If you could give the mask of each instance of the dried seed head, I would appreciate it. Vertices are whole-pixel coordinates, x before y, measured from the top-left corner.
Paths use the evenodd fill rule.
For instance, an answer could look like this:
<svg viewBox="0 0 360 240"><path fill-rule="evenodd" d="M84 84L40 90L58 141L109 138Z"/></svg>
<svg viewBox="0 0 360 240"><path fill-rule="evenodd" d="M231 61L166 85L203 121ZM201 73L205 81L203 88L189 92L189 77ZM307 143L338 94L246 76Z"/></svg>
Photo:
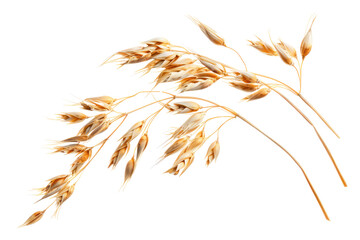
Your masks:
<svg viewBox="0 0 360 240"><path fill-rule="evenodd" d="M89 135L89 139L107 130L111 123L110 121L105 121L103 122L93 130L91 132Z"/></svg>
<svg viewBox="0 0 360 240"><path fill-rule="evenodd" d="M80 155L79 155L77 159L72 163L70 172L74 175L75 174L77 174L80 169L81 169L83 165L91 156L92 151L90 147L89 149L84 152Z"/></svg>
<svg viewBox="0 0 360 240"><path fill-rule="evenodd" d="M301 54L303 59L309 54L312 48L312 33L311 28L310 28L304 37L301 43L300 50Z"/></svg>
<svg viewBox="0 0 360 240"><path fill-rule="evenodd" d="M280 40L279 44L278 42L278 46L279 46L288 53L291 57L296 58L297 58L297 54L295 48L288 44Z"/></svg>
<svg viewBox="0 0 360 240"><path fill-rule="evenodd" d="M61 142L79 142L86 141L90 138L86 135L82 135L78 136L72 137L62 140Z"/></svg>
<svg viewBox="0 0 360 240"><path fill-rule="evenodd" d="M237 88L235 89L240 89L240 90L248 92L252 92L260 88L261 84L257 83L248 83L240 81L231 81L230 83L232 87Z"/></svg>
<svg viewBox="0 0 360 240"><path fill-rule="evenodd" d="M49 182L45 188L40 189L41 193L45 195L40 199L36 202L38 202L55 194L58 192L67 184L68 178L69 175L60 175L58 176L57 176L48 180Z"/></svg>
<svg viewBox="0 0 360 240"><path fill-rule="evenodd" d="M27 226L33 224L37 222L42 218L44 213L45 213L46 210L42 210L44 211L38 211L34 213L20 226L19 227Z"/></svg>
<svg viewBox="0 0 360 240"><path fill-rule="evenodd" d="M217 140L211 144L208 149L206 156L206 165L208 166L212 161L216 161L216 160L219 154L220 148L220 146L218 140Z"/></svg>
<svg viewBox="0 0 360 240"><path fill-rule="evenodd" d="M56 201L57 206L60 207L66 200L70 198L70 197L73 193L75 188L75 185L69 185L71 186L67 186L64 188L57 194Z"/></svg>
<svg viewBox="0 0 360 240"><path fill-rule="evenodd" d="M107 111L111 109L111 107L115 100L114 98L107 96L102 96L100 97L86 98L85 100L80 103L83 108L87 110L94 111L92 110L101 111Z"/></svg>
<svg viewBox="0 0 360 240"><path fill-rule="evenodd" d="M172 104L174 105L166 105L165 107L172 112L175 112L179 114L186 113L194 112L199 110L201 107L200 105L194 102L190 101L185 101L181 102L177 102Z"/></svg>
<svg viewBox="0 0 360 240"><path fill-rule="evenodd" d="M70 123L77 123L82 121L87 118L88 118L88 116L82 113L78 112L68 112L70 113L66 113L58 114L59 118L64 121Z"/></svg>
<svg viewBox="0 0 360 240"><path fill-rule="evenodd" d="M131 159L132 160L129 160L126 166L125 171L124 181L123 185L124 185L129 181L133 174L136 166L136 162L133 156Z"/></svg>
<svg viewBox="0 0 360 240"><path fill-rule="evenodd" d="M278 54L276 50L270 45L265 42L258 37L258 41L251 41L249 40L251 46L263 53L264 53L270 56L277 56Z"/></svg>
<svg viewBox="0 0 360 240"><path fill-rule="evenodd" d="M199 127L201 122L202 122L204 117L206 113L204 112L197 112L192 115L172 134L171 139L178 138L182 137L184 135L194 131L195 130Z"/></svg>
<svg viewBox="0 0 360 240"><path fill-rule="evenodd" d="M68 154L73 153L77 154L82 152L86 150L87 148L86 146L79 144L68 144L70 145L62 146L57 146L53 149L55 149L54 153L60 152L63 153Z"/></svg>
<svg viewBox="0 0 360 240"><path fill-rule="evenodd" d="M181 170L180 176L184 173L193 162L194 158L194 154L191 152L187 152L180 154L178 158L175 161L172 167L168 170L165 172L170 174L177 175Z"/></svg>
<svg viewBox="0 0 360 240"><path fill-rule="evenodd" d="M262 98L268 95L271 90L268 88L262 88L253 93L249 95L242 99L244 101L250 101Z"/></svg>
<svg viewBox="0 0 360 240"><path fill-rule="evenodd" d="M202 130L198 132L194 138L195 139L192 139L188 146L187 145L186 151L193 152L195 152L201 147L205 140L205 134L204 127Z"/></svg>
<svg viewBox="0 0 360 240"><path fill-rule="evenodd" d="M107 115L105 114L98 114L90 121L84 126L82 127L78 133L78 135L87 135L91 132L93 131L106 121Z"/></svg>
<svg viewBox="0 0 360 240"><path fill-rule="evenodd" d="M149 45L147 46L158 45L169 45L170 43L167 39L163 38L162 38L158 37L160 38L155 38L148 40L142 43Z"/></svg>
<svg viewBox="0 0 360 240"><path fill-rule="evenodd" d="M187 91L192 91L201 90L206 88L210 86L214 83L214 80L208 79L191 79L187 78L182 80L178 87L178 91L179 89L181 93Z"/></svg>
<svg viewBox="0 0 360 240"><path fill-rule="evenodd" d="M122 158L127 154L130 148L130 143L128 142L123 142L119 144L119 145L113 154L111 158L110 163L108 167L110 168L111 167L115 168L118 163L121 159Z"/></svg>
<svg viewBox="0 0 360 240"><path fill-rule="evenodd" d="M209 59L205 59L204 57L198 57L199 61L206 67L213 72L217 74L221 74L220 75L224 74L224 73L223 69L220 68L217 63Z"/></svg>
<svg viewBox="0 0 360 240"><path fill-rule="evenodd" d="M235 80L244 81L242 82L249 83L258 83L259 81L255 74L248 72L240 71L242 72L235 72L236 76L235 75Z"/></svg>
<svg viewBox="0 0 360 240"><path fill-rule="evenodd" d="M140 134L142 129L144 125L144 121L140 121L136 123L121 137L121 140L124 142L129 142L133 140L135 138Z"/></svg>
<svg viewBox="0 0 360 240"><path fill-rule="evenodd" d="M194 23L198 25L201 30L206 36L210 41L217 45L226 46L225 43L224 39L219 36L215 31L208 26L202 23L198 20L190 16L189 17Z"/></svg>
<svg viewBox="0 0 360 240"><path fill-rule="evenodd" d="M189 140L189 136L188 136L181 138L177 139L174 143L167 148L164 154L160 159L160 161L173 154L179 151L184 148L187 144Z"/></svg>
<svg viewBox="0 0 360 240"><path fill-rule="evenodd" d="M284 62L289 65L292 65L293 63L292 59L288 52L283 49L279 44L274 44L274 46L280 57L283 61Z"/></svg>
<svg viewBox="0 0 360 240"><path fill-rule="evenodd" d="M137 161L145 150L147 146L149 138L148 140L148 134L146 133L144 133L141 137L138 143L136 151L136 159Z"/></svg>

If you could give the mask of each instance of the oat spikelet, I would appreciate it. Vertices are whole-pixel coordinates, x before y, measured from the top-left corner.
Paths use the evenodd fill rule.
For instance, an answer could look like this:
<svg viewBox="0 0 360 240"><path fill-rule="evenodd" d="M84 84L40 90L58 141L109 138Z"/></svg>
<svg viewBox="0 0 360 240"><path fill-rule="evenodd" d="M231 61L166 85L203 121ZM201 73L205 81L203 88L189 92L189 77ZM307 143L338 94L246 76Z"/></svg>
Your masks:
<svg viewBox="0 0 360 240"><path fill-rule="evenodd" d="M195 112L202 108L201 107L200 105L192 101L181 101L183 102L178 102L174 103L171 105L166 105L165 107L172 112L178 113L178 114L194 112Z"/></svg>
<svg viewBox="0 0 360 240"><path fill-rule="evenodd" d="M136 166L136 162L133 156L128 162L125 169L125 173L123 186L125 186L128 181L129 181L133 174Z"/></svg>
<svg viewBox="0 0 360 240"><path fill-rule="evenodd" d="M309 29L305 35L301 43L300 47L300 51L303 59L309 54L312 48L312 26L316 18L317 17L315 17L312 22Z"/></svg>
<svg viewBox="0 0 360 240"><path fill-rule="evenodd" d="M224 39L219 36L215 31L208 26L202 23L198 20L190 16L189 17L194 23L198 25L201 30L210 41L217 45L226 46L225 43Z"/></svg>
<svg viewBox="0 0 360 240"><path fill-rule="evenodd" d="M185 136L187 137L180 138L176 140L173 144L168 147L163 155L160 159L158 163L162 161L162 160L175 153L179 151L184 148L187 144L189 140L189 136Z"/></svg>
<svg viewBox="0 0 360 240"><path fill-rule="evenodd" d="M130 141L131 141L135 138L140 134L142 129L144 125L144 121L140 121L136 123L121 137L123 138L119 139L125 142Z"/></svg>
<svg viewBox="0 0 360 240"><path fill-rule="evenodd" d="M87 98L79 104L86 110L87 110L94 111L92 110L101 111L107 111L111 109L111 107L115 100L114 98L107 96L101 96L99 97Z"/></svg>
<svg viewBox="0 0 360 240"><path fill-rule="evenodd" d="M130 143L126 141L127 142L121 142L113 154L111 158L110 163L108 167L108 168L112 167L115 168L118 163L128 152L130 148Z"/></svg>
<svg viewBox="0 0 360 240"><path fill-rule="evenodd" d="M91 157L92 151L90 147L89 149L85 151L80 155L79 155L77 159L72 163L70 172L73 174L79 173L78 172L86 161Z"/></svg>
<svg viewBox="0 0 360 240"><path fill-rule="evenodd" d="M195 152L201 147L205 140L205 134L204 127L202 130L198 132L194 138L195 139L192 139L188 146L187 145L186 151L193 152Z"/></svg>
<svg viewBox="0 0 360 240"><path fill-rule="evenodd" d="M270 56L277 56L278 54L276 50L270 45L265 42L258 37L258 41L254 41L248 40L250 42L250 46L251 46L263 53Z"/></svg>
<svg viewBox="0 0 360 240"><path fill-rule="evenodd" d="M257 83L248 83L240 81L233 81L229 82L231 86L237 89L248 92L252 92L260 88L261 86L261 84Z"/></svg>
<svg viewBox="0 0 360 240"><path fill-rule="evenodd" d="M280 40L279 44L278 42L278 46L279 46L288 53L291 57L296 58L297 58L297 54L295 48L288 44Z"/></svg>
<svg viewBox="0 0 360 240"><path fill-rule="evenodd" d="M220 151L220 147L219 142L217 139L216 141L212 143L209 147L205 159L206 157L206 165L208 166L211 162L216 161L216 160L218 156Z"/></svg>
<svg viewBox="0 0 360 240"><path fill-rule="evenodd" d="M274 46L280 57L283 61L285 63L289 65L293 65L293 62L291 57L287 51L282 48L279 44L274 44Z"/></svg>
<svg viewBox="0 0 360 240"><path fill-rule="evenodd" d="M244 101L250 101L262 98L268 95L271 90L268 88L262 88L253 93L249 95L242 99Z"/></svg>
<svg viewBox="0 0 360 240"><path fill-rule="evenodd" d="M69 123L77 123L81 122L86 119L88 118L88 116L80 112L67 112L69 113L64 113L58 114L58 117L62 120Z"/></svg>
<svg viewBox="0 0 360 240"><path fill-rule="evenodd" d="M178 138L193 131L197 129L202 121L206 113L204 112L197 112L192 115L172 134L171 139Z"/></svg>
<svg viewBox="0 0 360 240"><path fill-rule="evenodd" d="M258 83L259 81L255 74L249 72L245 72L243 71L241 72L235 72L236 76L235 75L235 80L244 81L242 82L249 83Z"/></svg>
<svg viewBox="0 0 360 240"><path fill-rule="evenodd" d="M74 153L76 154L81 153L87 149L87 147L83 145L79 144L68 144L70 145L60 146L56 146L54 149L54 153L60 152L66 154Z"/></svg>
<svg viewBox="0 0 360 240"><path fill-rule="evenodd" d="M82 127L78 133L78 135L87 135L91 132L93 131L102 124L103 124L107 117L107 115L105 114L98 114L84 126Z"/></svg>
<svg viewBox="0 0 360 240"><path fill-rule="evenodd" d="M137 161L145 150L148 144L149 138L148 139L148 134L146 133L144 133L141 137L137 145L136 152L136 161Z"/></svg>
<svg viewBox="0 0 360 240"><path fill-rule="evenodd" d="M194 153L192 152L183 152L185 153L181 153L177 159L175 161L172 167L168 170L165 172L167 173L175 175L178 175L181 170L180 176L186 171L193 162L194 158Z"/></svg>
<svg viewBox="0 0 360 240"><path fill-rule="evenodd" d="M37 222L42 218L44 213L45 213L46 210L42 210L44 211L38 211L34 213L20 226L19 227L27 226L33 224Z"/></svg>
<svg viewBox="0 0 360 240"><path fill-rule="evenodd" d="M86 135L82 135L78 136L72 137L62 140L61 142L79 142L86 141L90 138Z"/></svg>

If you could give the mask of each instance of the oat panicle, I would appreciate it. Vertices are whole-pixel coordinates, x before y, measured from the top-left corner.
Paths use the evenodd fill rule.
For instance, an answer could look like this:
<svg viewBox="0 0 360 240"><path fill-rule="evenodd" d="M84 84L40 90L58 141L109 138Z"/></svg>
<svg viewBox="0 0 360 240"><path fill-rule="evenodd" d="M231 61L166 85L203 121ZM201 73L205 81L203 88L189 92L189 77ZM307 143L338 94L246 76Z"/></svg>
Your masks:
<svg viewBox="0 0 360 240"><path fill-rule="evenodd" d="M322 203L309 178L297 159L280 144L247 119L241 107L238 112L228 107L216 103L217 95L206 98L199 97L196 92L216 87L216 82L224 82L238 91L242 104L255 100L265 99L270 102L272 98L269 94L278 96L297 112L313 130L324 148L344 186L348 186L329 148L313 122L288 98L287 94L296 96L311 109L335 135L339 136L329 124L301 93L303 62L312 49L312 27L315 17L312 21L301 43L299 55L293 46L281 40L275 44L270 37L271 45L259 38L249 42L250 46L269 56L279 56L282 61L296 70L300 86L299 90L275 78L248 70L244 60L236 50L225 44L225 40L212 29L195 18L190 17L212 43L234 51L243 62L245 69L238 69L219 61L188 50L181 46L175 45L165 38L154 38L143 42L138 46L119 51L106 60L104 64L116 64L120 67L130 64L144 63L139 72L146 74L154 71L157 75L153 81L153 88L149 91L141 91L131 95L118 98L107 96L89 97L76 104L76 110L57 114L59 119L68 123L77 123L74 127L82 124L71 137L56 142L57 146L53 147L53 153L62 153L74 158L68 173L58 175L48 180L45 186L37 189L41 197L38 201L52 201L45 210L33 213L21 226L27 226L38 222L50 206L55 205L55 216L59 213L61 207L73 194L77 183L89 165L108 142L113 141L118 145L111 151L106 166L115 169L123 158L124 163L123 188L134 176L135 169L144 161L150 161L157 158L165 163L172 159L173 163L165 172L174 175L183 175L201 153L204 146L208 146L205 156L205 163L207 167L219 157L220 149L219 137L224 126L232 119L238 119L255 130L277 146L297 166L314 196L325 218L329 218ZM173 130L165 141L167 147L161 156L154 157L156 154L142 155L150 148L149 141L152 134L160 135L159 130L153 127L153 122L158 120L164 112L172 113L172 117L185 119L180 126L173 126ZM125 121L129 121L128 116L136 112L141 112L151 106L158 109L147 116L129 122L131 127L126 129L122 126ZM142 106L123 112L123 107L131 99L139 100L142 95ZM176 92L155 90L158 86L173 86ZM226 114L211 116L214 108ZM213 132L210 122L218 126ZM130 150L134 153L128 157ZM172 121L166 124L172 125Z"/></svg>

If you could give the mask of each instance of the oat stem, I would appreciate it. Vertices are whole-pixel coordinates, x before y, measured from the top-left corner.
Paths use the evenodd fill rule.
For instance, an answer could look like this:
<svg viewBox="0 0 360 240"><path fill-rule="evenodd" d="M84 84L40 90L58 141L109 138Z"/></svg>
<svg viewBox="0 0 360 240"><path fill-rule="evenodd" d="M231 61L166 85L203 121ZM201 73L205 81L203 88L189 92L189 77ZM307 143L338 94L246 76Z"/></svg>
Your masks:
<svg viewBox="0 0 360 240"><path fill-rule="evenodd" d="M327 126L339 139L340 137L335 131L328 123L320 114L308 101L304 98L302 94L299 93L298 95L304 103L310 107L319 117Z"/></svg>
<svg viewBox="0 0 360 240"><path fill-rule="evenodd" d="M176 96L176 98L186 98L195 99L207 102L212 104L233 114L234 116L239 118L255 129L270 140L284 151L296 164L299 167L303 174L316 199L324 215L327 220L330 220L326 212L324 207L321 202L315 190L305 172L298 161L281 145L265 133L258 128L245 118L233 110L225 106L218 105L218 104L209 100L197 97L180 96Z"/></svg>
<svg viewBox="0 0 360 240"><path fill-rule="evenodd" d="M342 182L345 187L347 187L347 186L346 182L341 173L329 149L319 133L315 126L306 116L301 110L294 105L291 101L278 91L276 89L272 88L267 84L263 83L266 86L270 88L274 91L292 106L296 111L300 113L303 117L313 128L322 144L331 160Z"/></svg>
<svg viewBox="0 0 360 240"><path fill-rule="evenodd" d="M243 59L239 53L234 49L228 46L224 46L227 48L235 52L239 57L243 63L246 71L247 71L247 67L244 60Z"/></svg>

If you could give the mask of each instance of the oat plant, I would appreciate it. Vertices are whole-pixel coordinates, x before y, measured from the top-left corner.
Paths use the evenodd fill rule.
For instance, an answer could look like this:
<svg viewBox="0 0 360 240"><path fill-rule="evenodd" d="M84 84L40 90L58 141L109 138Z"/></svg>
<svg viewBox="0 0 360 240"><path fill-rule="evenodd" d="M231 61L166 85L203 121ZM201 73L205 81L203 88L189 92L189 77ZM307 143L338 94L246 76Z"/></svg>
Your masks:
<svg viewBox="0 0 360 240"><path fill-rule="evenodd" d="M281 145L238 112L226 106L220 105L213 100L198 97L191 93L208 88L218 81L224 81L231 87L249 94L241 100L247 102L264 98L271 93L278 95L294 109L314 131L329 158L332 162L343 185L347 185L328 147L314 124L295 104L290 101L287 95L294 95L303 101L323 122L338 138L339 136L329 124L301 93L303 64L312 49L312 28L315 18L313 18L300 45L299 51L287 43L281 40L274 42L269 35L268 43L258 37L254 40L249 40L250 46L263 53L274 58L280 58L284 64L288 65L290 70L296 71L299 83L298 90L275 78L250 71L241 55L235 50L227 45L224 39L212 29L195 18L189 17L213 44L232 50L239 56L243 64L243 69L238 69L218 61L191 51L181 46L175 45L163 38L156 38L143 42L142 45L117 52L107 59L104 64L115 64L120 67L130 64L146 62L139 71L144 75L152 71L158 73L150 90L146 90L123 97L116 97L104 96L87 98L77 104L74 112L59 113L58 118L62 121L73 124L83 123L78 132L66 139L59 141L54 148L54 153L73 154L75 158L68 173L62 174L49 179L46 186L38 189L41 195L40 200L50 200L48 207L31 215L22 226L30 225L40 220L46 211L53 205L56 215L64 202L70 198L74 191L77 183L88 166L107 142L111 140L118 141L118 146L109 155L108 168L116 168L121 159L127 162L124 171L123 187L131 179L142 155L151 139L150 129L152 124L162 111L169 112L177 115L185 115L187 119L172 131L166 141L167 146L158 162L174 157L173 163L169 165L166 173L177 175L183 175L194 161L196 153L200 148L207 148L206 156L196 156L207 165L212 164L218 157L220 150L220 130L231 120L238 119L249 125L284 151L287 156L297 165L310 188L327 221L329 218L321 201L303 168L297 160ZM122 129L123 123L135 112L141 111L151 106L158 106L154 112L137 120L129 129ZM141 98L145 102L140 106L129 111L122 111L122 107L129 99ZM175 87L175 91L161 91L155 89L159 84ZM208 113L216 108L224 113L213 117ZM219 125L211 131L206 126L214 120ZM95 142L98 135L104 136L102 140ZM118 133L120 129L124 130L123 134Z"/></svg>

